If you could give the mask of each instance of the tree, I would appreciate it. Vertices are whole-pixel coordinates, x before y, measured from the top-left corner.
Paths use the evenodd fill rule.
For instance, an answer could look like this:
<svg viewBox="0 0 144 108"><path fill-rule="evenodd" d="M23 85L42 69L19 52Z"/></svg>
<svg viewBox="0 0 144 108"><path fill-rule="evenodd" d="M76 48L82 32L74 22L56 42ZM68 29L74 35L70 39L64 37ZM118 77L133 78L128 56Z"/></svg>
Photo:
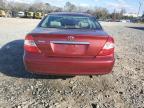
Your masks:
<svg viewBox="0 0 144 108"><path fill-rule="evenodd" d="M137 16L138 17L141 10L141 8L143 4L144 1L143 0L139 0L139 7L138 11Z"/></svg>
<svg viewBox="0 0 144 108"><path fill-rule="evenodd" d="M45 3L40 0L39 1L35 0L35 2L30 4L18 2L4 0L0 0L0 8L6 10L10 12L8 13L14 13L13 16L18 15L16 14L20 11L30 11L34 12L39 11L44 13L57 12L65 11L70 12L83 12L88 13L94 15L98 18L103 19L107 19L110 15L107 9L105 8L100 8L96 7L94 8L82 6L75 6L77 5L70 3L72 2L66 2L65 6L63 8L55 6L50 5L49 3ZM113 16L112 18L116 19L119 14L115 12L112 14ZM122 15L124 12L124 10L121 10L120 14Z"/></svg>
<svg viewBox="0 0 144 108"><path fill-rule="evenodd" d="M7 0L0 0L0 9L5 9L6 1Z"/></svg>
<svg viewBox="0 0 144 108"><path fill-rule="evenodd" d="M120 19L123 19L123 17L126 12L126 10L125 9L121 9L119 16Z"/></svg>
<svg viewBox="0 0 144 108"><path fill-rule="evenodd" d="M29 11L35 11L33 12L38 11L42 11L46 10L47 7L44 3L40 2L36 2L34 3L30 6Z"/></svg>
<svg viewBox="0 0 144 108"><path fill-rule="evenodd" d="M144 18L144 11L142 17Z"/></svg>
<svg viewBox="0 0 144 108"><path fill-rule="evenodd" d="M66 2L65 7L64 5L64 10L70 12L76 11L77 9L77 7L73 4L69 2Z"/></svg>
<svg viewBox="0 0 144 108"><path fill-rule="evenodd" d="M46 5L44 12L46 13L50 13L52 11L52 7L49 3L45 3L45 7Z"/></svg>
<svg viewBox="0 0 144 108"><path fill-rule="evenodd" d="M105 8L99 8L95 7L94 11L91 13L99 19L107 19L108 15L109 14L107 9Z"/></svg>

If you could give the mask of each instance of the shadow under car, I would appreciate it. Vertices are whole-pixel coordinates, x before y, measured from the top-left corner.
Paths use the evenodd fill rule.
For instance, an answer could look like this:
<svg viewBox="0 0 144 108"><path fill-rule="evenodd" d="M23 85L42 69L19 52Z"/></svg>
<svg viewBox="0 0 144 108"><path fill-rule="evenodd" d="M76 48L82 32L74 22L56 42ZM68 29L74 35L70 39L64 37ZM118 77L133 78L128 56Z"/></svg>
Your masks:
<svg viewBox="0 0 144 108"><path fill-rule="evenodd" d="M41 75L33 74L29 72L26 71L24 67L23 60L23 55L24 51L23 47L24 43L24 40L15 40L6 44L2 47L0 49L0 72L8 76L20 78L27 78L44 79L65 79L73 77L74 76L64 76L48 75Z"/></svg>
<svg viewBox="0 0 144 108"><path fill-rule="evenodd" d="M140 30L144 31L144 27L127 27L130 28Z"/></svg>

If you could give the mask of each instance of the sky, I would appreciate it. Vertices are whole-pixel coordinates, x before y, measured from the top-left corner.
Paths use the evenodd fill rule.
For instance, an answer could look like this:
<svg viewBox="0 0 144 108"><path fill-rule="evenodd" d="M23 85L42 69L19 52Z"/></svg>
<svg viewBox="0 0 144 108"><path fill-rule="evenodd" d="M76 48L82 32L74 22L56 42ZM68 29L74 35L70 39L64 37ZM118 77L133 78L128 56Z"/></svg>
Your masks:
<svg viewBox="0 0 144 108"><path fill-rule="evenodd" d="M144 12L144 4L144 0L9 0L10 1L23 2L27 3L40 2L50 3L52 5L62 7L64 6L66 2L70 2L78 6L91 7L101 7L106 8L111 12L113 12L114 8L116 11L120 11L123 7L125 9L127 13L137 13L139 9L139 1L141 1L143 4L141 7L140 15L141 14Z"/></svg>

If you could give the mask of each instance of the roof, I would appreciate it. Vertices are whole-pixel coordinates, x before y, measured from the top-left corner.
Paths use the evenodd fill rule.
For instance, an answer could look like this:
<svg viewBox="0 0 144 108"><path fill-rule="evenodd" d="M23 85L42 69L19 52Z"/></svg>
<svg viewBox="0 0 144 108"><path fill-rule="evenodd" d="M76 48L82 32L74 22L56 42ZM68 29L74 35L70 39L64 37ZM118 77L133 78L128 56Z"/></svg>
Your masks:
<svg viewBox="0 0 144 108"><path fill-rule="evenodd" d="M73 12L52 12L54 13L49 13L49 15L68 15L81 16L86 16L90 17L93 16L87 13L83 13Z"/></svg>

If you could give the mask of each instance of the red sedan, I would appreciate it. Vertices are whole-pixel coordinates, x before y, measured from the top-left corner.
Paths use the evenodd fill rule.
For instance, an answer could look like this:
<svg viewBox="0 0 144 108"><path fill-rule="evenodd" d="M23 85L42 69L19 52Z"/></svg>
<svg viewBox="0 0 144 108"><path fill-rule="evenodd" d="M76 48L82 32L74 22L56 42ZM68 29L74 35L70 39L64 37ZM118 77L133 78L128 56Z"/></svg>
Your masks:
<svg viewBox="0 0 144 108"><path fill-rule="evenodd" d="M25 37L24 48L24 54L23 58L26 70L30 72L36 73L39 74L45 74L68 75L86 75L103 74L110 73L112 70L114 63L115 59L114 58L114 39L105 32L103 30L101 26L98 22L95 17L88 14L76 13L51 13L41 21L37 27L30 33Z"/></svg>

